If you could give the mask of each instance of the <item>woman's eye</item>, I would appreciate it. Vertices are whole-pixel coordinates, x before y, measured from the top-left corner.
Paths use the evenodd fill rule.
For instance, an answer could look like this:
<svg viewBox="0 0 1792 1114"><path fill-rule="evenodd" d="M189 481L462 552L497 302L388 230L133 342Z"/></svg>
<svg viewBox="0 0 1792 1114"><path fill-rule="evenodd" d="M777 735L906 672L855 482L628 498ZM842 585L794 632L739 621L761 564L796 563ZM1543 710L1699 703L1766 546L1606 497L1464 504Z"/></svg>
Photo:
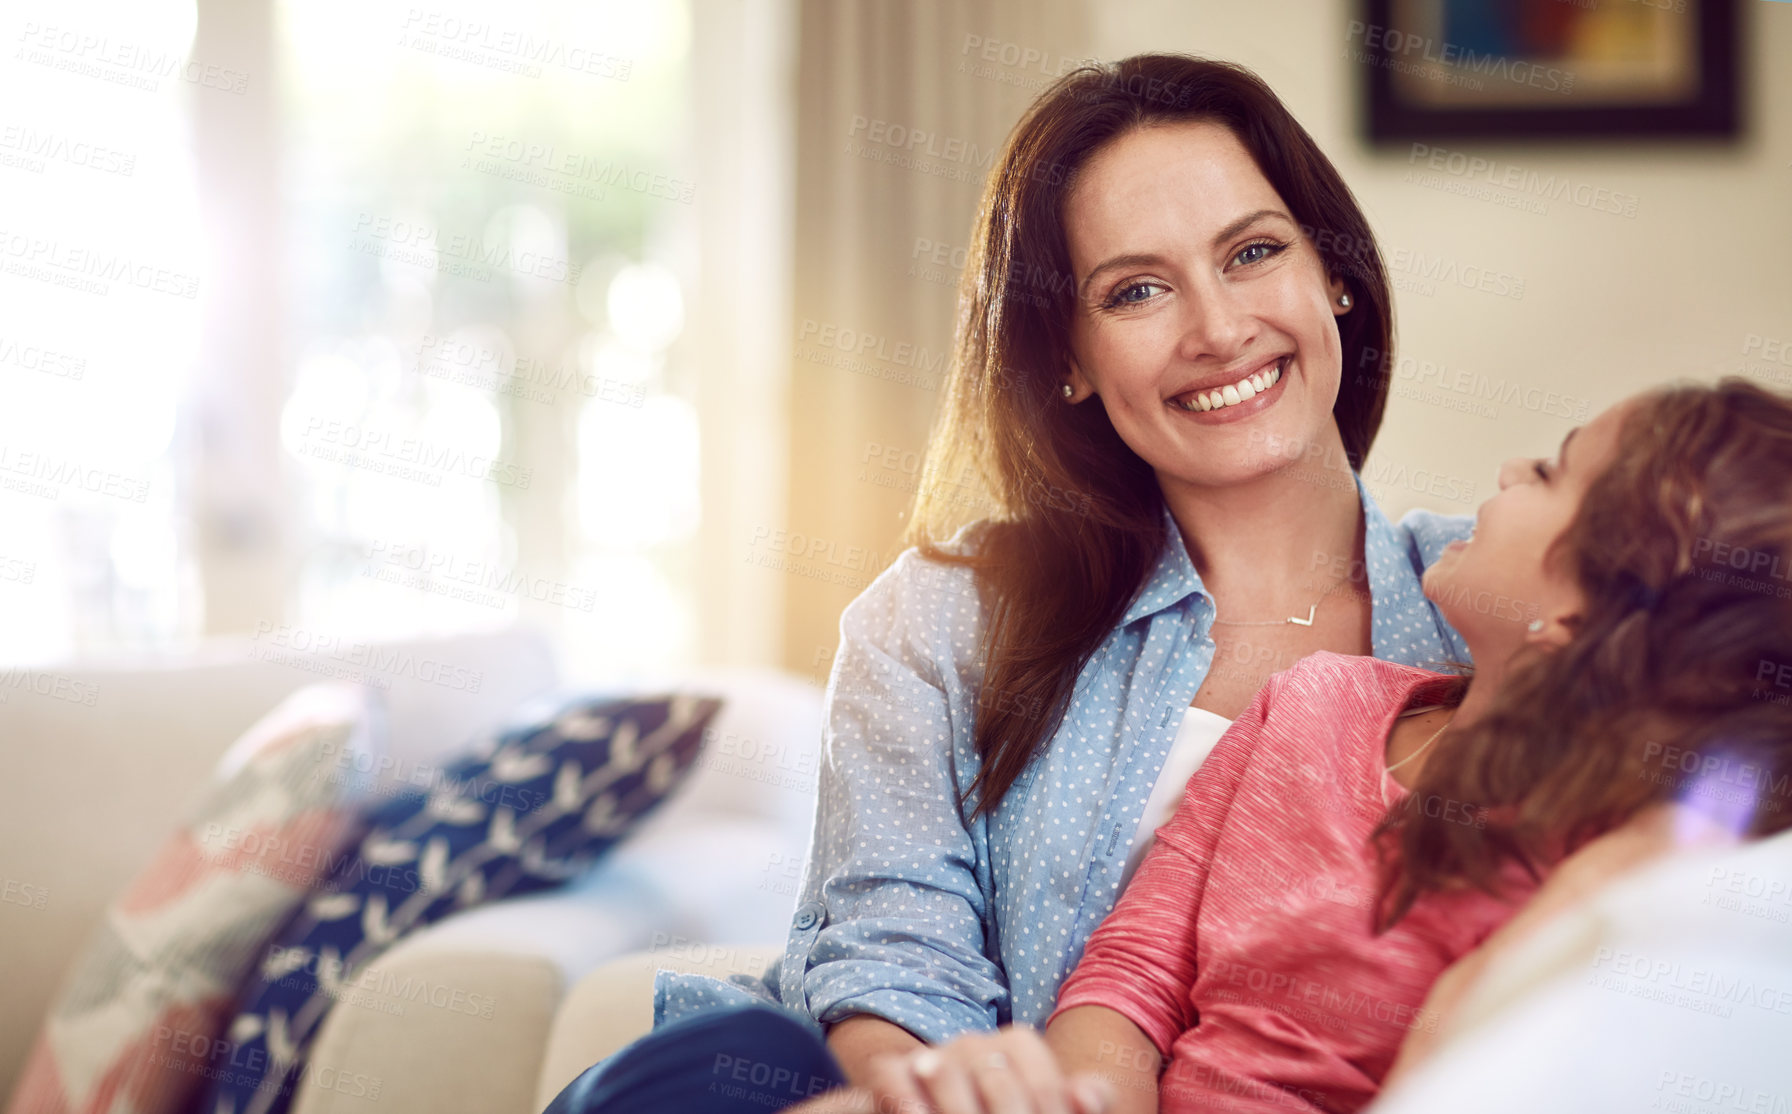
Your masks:
<svg viewBox="0 0 1792 1114"><path fill-rule="evenodd" d="M1547 482L1549 478L1549 474L1545 462L1540 459L1533 461L1533 470L1539 479Z"/></svg>
<svg viewBox="0 0 1792 1114"><path fill-rule="evenodd" d="M1260 241L1246 246L1233 258L1236 263L1247 265L1253 263L1260 262L1277 254L1284 249L1285 245L1271 241Z"/></svg>
<svg viewBox="0 0 1792 1114"><path fill-rule="evenodd" d="M1148 300L1151 291L1161 289L1161 284L1150 282L1137 282L1127 284L1116 289L1110 296L1106 305L1111 306L1135 304Z"/></svg>

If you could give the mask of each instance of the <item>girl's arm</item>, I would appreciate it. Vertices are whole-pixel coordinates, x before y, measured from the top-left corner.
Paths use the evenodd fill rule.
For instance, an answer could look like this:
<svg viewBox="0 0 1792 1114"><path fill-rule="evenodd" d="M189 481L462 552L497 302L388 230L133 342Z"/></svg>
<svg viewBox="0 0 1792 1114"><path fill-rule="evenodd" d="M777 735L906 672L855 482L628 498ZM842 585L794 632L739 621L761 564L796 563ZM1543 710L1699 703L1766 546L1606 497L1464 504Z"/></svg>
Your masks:
<svg viewBox="0 0 1792 1114"><path fill-rule="evenodd" d="M1212 856L1260 738L1277 681L1273 679L1260 690L1190 780L1174 817L1156 831L1155 841L1114 909L1090 937L1079 963L1059 991L1057 1006L1048 1026L1076 1007L1097 1006L1122 1016L1146 1037L1145 1044L1161 1054L1198 1021L1190 995L1196 978L1197 926ZM1096 1045L1078 1050L1079 1060L1120 1053L1118 1047L1107 1049L1099 1042L1112 1039L1112 1034L1095 1035ZM1079 1043L1086 1027L1078 1025L1059 1040ZM1136 1039L1129 1055L1140 1055Z"/></svg>
<svg viewBox="0 0 1792 1114"><path fill-rule="evenodd" d="M1056 1014L1046 1030L1046 1042L1056 1058L1064 1076L1093 1075L1108 1083L1114 1098L1108 1114L1158 1114L1158 1081L1163 1059L1151 1039L1122 1013L1104 1006L1088 1005L1068 1008Z"/></svg>

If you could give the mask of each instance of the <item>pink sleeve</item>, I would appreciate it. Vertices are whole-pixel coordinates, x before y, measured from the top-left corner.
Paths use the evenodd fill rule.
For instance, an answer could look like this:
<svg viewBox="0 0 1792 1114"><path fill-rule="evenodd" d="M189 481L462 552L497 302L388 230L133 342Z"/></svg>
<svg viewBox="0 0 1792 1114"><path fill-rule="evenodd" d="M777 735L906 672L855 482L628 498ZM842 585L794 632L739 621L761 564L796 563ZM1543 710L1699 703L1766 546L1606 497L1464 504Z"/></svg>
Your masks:
<svg viewBox="0 0 1792 1114"><path fill-rule="evenodd" d="M1121 1013L1146 1033L1166 1057L1174 1040L1198 1021L1190 998L1195 975L1197 925L1202 896L1215 846L1263 728L1273 678L1227 731L1191 779L1173 818L1157 830L1156 839L1116 906L1091 937L1076 968L1061 987L1053 1016L1073 1006L1101 1005Z"/></svg>

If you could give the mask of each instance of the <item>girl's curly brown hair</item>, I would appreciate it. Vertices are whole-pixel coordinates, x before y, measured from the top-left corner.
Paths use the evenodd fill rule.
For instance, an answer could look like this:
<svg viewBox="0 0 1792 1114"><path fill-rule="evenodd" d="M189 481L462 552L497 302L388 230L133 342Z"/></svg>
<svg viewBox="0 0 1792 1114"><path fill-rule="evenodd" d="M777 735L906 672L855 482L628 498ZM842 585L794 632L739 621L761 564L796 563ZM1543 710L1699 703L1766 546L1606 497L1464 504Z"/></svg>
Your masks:
<svg viewBox="0 0 1792 1114"><path fill-rule="evenodd" d="M1792 825L1792 401L1733 376L1713 385L1679 385L1641 395L1627 410L1614 463L1590 485L1574 519L1546 556L1574 575L1587 603L1567 646L1529 649L1515 660L1493 711L1452 738L1423 768L1407 803L1463 801L1480 808L1477 824L1460 823L1458 810L1406 807L1391 813L1374 835L1384 863L1379 926L1395 923L1422 893L1466 884L1497 894L1497 876L1514 861L1537 878L1563 856L1656 803L1677 799L1728 819L1739 836L1762 836Z"/></svg>

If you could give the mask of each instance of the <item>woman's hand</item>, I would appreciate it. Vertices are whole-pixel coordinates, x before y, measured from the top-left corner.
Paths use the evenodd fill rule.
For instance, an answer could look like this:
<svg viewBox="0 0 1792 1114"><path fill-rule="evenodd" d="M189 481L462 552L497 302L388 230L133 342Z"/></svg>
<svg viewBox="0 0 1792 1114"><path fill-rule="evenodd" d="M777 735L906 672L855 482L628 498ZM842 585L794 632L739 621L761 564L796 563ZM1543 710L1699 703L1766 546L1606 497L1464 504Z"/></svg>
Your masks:
<svg viewBox="0 0 1792 1114"><path fill-rule="evenodd" d="M1028 1026L1009 1026L991 1034L966 1034L944 1045L902 1054L880 1056L872 1061L868 1085L878 1114L1102 1114L1112 1106L1112 1088L1104 1079L1088 1074L1067 1078L1040 1034Z"/></svg>

